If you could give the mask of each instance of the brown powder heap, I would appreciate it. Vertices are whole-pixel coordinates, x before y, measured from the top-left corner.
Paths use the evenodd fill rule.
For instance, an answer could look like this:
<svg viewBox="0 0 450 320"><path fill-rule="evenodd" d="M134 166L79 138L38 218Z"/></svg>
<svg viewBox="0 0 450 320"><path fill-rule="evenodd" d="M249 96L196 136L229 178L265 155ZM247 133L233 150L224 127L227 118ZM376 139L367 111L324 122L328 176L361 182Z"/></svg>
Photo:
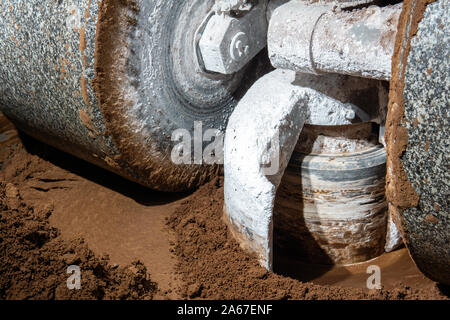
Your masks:
<svg viewBox="0 0 450 320"><path fill-rule="evenodd" d="M95 238L85 243L59 231L49 224L49 217L53 218L62 210L69 210L60 204L68 193L75 194L86 185L86 177L79 174L90 170L68 156L25 136L26 150L9 126L4 126L11 137L0 144L0 299L140 299L181 297L195 299L370 299L446 299L434 283L425 287L394 285L395 289L377 291L331 286L321 286L268 272L258 264L256 258L244 252L228 232L226 225L222 220L223 196L222 178L218 178L183 200L171 216L166 223L171 229L160 232L170 232L166 246L156 247L158 261L164 270L172 270L172 260L163 258L170 248L169 239L174 239L173 250L178 262L176 269L180 276L166 284L163 292L157 291L156 286L150 279L143 264L138 262L129 265L111 266L107 258L94 255L88 247L95 248L96 242ZM68 266L73 264L81 267L82 291L69 291L66 286ZM110 188L123 184L123 180L112 176L98 186L92 185L92 193L100 195L106 186ZM100 206L90 209L100 221L111 214L109 206ZM147 262L147 267L152 270L153 278L161 279L170 275L158 273L157 269ZM148 248L144 246L132 254L143 261ZM142 191L147 200L153 196L150 192ZM398 274L404 271L403 266L396 266ZM70 209L76 212L83 210L83 206ZM80 198L85 197L85 193L80 193ZM98 168L93 168L98 176ZM104 250L112 255L112 251Z"/></svg>
<svg viewBox="0 0 450 320"><path fill-rule="evenodd" d="M156 285L150 279L145 266L141 262L137 261L123 268L112 267L108 262L108 257L97 258L82 239L78 239L70 241L62 240L58 231L49 225L48 219L53 209L51 203L34 206L27 203L21 198L19 189L13 184L0 181L0 299L151 299L156 289ZM66 283L69 276L66 272L69 265L78 265L81 270L81 290L69 290Z"/></svg>
<svg viewBox="0 0 450 320"><path fill-rule="evenodd" d="M174 247L174 251L179 260L177 268L186 283L180 290L180 294L186 298L219 299L387 299L446 299L435 285L432 290L414 289L404 285L392 290L381 290L371 291L362 289L315 285L310 283L303 283L297 280L272 273L267 271L259 265L255 257L244 252L228 231L226 226L222 219L223 201L223 187L221 177L202 187L179 207L166 223L175 231L177 241Z"/></svg>

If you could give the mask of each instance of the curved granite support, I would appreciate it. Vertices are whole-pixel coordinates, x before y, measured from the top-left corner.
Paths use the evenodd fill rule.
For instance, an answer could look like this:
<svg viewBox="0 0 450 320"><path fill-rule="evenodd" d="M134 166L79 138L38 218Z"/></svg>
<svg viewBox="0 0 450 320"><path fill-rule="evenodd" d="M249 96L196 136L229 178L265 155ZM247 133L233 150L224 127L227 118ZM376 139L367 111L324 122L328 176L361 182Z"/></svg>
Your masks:
<svg viewBox="0 0 450 320"><path fill-rule="evenodd" d="M356 115L351 104L341 102L325 94L342 87L348 77L339 75L328 75L319 77L310 75L299 75L299 77L307 77L309 81L298 81L295 71L276 70L257 81L239 103L229 120L225 138L224 162L225 178L225 218L233 234L245 249L256 254L261 264L268 269L272 269L272 247L273 211L276 192L303 127L305 123L327 125L338 125L349 124ZM317 86L301 86L296 83L315 83ZM353 90L347 90L349 96Z"/></svg>

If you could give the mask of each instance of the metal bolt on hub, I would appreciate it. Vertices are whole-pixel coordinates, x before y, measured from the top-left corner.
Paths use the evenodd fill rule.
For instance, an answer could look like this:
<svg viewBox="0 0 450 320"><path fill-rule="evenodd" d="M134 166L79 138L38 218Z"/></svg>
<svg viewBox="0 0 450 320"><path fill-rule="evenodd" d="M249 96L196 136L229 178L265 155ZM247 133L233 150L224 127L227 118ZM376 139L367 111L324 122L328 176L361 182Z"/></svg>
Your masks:
<svg viewBox="0 0 450 320"><path fill-rule="evenodd" d="M210 18L205 27L198 44L200 56L198 57L203 63L206 70L210 72L214 72L227 75L235 73L240 70L258 54L266 45L267 31L268 25L266 17L266 11L267 3L262 0L258 5L254 6L250 11L239 17L235 17L225 14L215 14Z"/></svg>

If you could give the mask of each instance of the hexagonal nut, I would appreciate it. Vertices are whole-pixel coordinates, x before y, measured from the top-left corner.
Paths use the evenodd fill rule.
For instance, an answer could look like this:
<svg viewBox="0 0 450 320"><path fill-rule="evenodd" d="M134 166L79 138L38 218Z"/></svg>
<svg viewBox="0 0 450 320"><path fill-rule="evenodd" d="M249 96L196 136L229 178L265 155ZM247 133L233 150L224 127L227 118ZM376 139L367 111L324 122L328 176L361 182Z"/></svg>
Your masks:
<svg viewBox="0 0 450 320"><path fill-rule="evenodd" d="M199 41L199 47L205 69L214 72L225 74L232 74L238 71L246 65L258 52L264 48L266 44L267 24L264 11L260 7L255 7L249 13L238 19L225 14L217 15L213 15L208 22Z"/></svg>
<svg viewBox="0 0 450 320"><path fill-rule="evenodd" d="M227 15L216 15L212 16L205 29L199 43L200 52L201 52L204 65L207 70L224 74L229 74L232 69L232 65L236 63L236 61L232 59L230 52L231 44L236 35L242 31L238 28L240 24L238 20Z"/></svg>

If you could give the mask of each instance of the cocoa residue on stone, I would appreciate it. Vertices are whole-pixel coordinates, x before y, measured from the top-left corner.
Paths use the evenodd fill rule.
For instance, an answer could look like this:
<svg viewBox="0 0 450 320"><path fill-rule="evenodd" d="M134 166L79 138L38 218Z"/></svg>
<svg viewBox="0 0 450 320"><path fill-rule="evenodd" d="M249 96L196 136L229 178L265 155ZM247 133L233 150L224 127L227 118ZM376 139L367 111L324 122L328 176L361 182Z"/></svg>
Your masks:
<svg viewBox="0 0 450 320"><path fill-rule="evenodd" d="M130 39L135 32L139 10L138 2L134 0L107 0L100 2L95 43L95 59L94 63L95 77L93 84L108 133L111 137L121 158L117 162L121 164L122 169L118 171L127 178L155 190L176 192L194 188L206 182L217 170L216 166L190 168L190 174L185 173L186 168L180 165L175 165L160 152L156 151L159 147L155 147L155 143L149 143L149 137L142 134L136 134L142 130L134 125L131 111L135 102L130 100L128 91L123 88L133 88L132 81L128 75L130 62L129 58L132 54Z"/></svg>
<svg viewBox="0 0 450 320"><path fill-rule="evenodd" d="M410 1L404 1L403 5L403 9L399 19L398 30L393 59L392 70L392 78L390 87L388 113L386 123L386 133L385 138L387 145L387 164L388 170L386 186L386 192L387 198L391 205L391 209L395 222L401 230L401 214L404 209L417 206L419 201L419 197L407 177L402 165L401 158L407 147L408 141L408 134L406 129L403 125L404 119L404 79L408 56L410 49L411 38L417 33L418 25L423 16L426 6L435 0L418 0L417 3ZM410 16L412 6L415 6L414 11L414 15Z"/></svg>
<svg viewBox="0 0 450 320"><path fill-rule="evenodd" d="M255 257L244 252L228 231L225 223L222 219L223 207L223 182L221 177L202 187L181 205L167 221L168 226L175 232L176 242L173 247L174 252L178 258L177 270L185 281L180 293L184 298L218 299L349 299L445 299L436 286L431 290L416 289L406 286L401 286L392 290L367 290L355 288L347 288L331 286L321 286L308 283L303 283L295 279L272 273L261 267Z"/></svg>

